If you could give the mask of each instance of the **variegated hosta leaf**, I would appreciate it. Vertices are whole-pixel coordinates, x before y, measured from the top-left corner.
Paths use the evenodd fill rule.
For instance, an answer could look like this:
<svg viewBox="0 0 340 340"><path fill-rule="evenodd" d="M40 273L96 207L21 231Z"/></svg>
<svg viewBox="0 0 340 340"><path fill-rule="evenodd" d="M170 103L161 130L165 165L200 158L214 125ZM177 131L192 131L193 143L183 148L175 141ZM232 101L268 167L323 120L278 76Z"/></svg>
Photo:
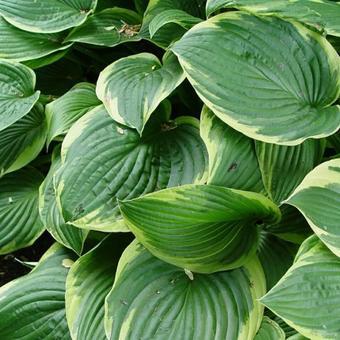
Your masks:
<svg viewBox="0 0 340 340"><path fill-rule="evenodd" d="M55 138L66 133L75 121L76 121L88 111L101 104L101 103L96 96L95 91L95 85L88 83L80 83L76 85L62 96L47 105L46 106L46 114L48 122L48 132L47 145Z"/></svg>
<svg viewBox="0 0 340 340"><path fill-rule="evenodd" d="M0 176L19 169L26 165L31 161L36 158L39 153L42 149L45 143L47 132L46 117L45 119L44 108L41 104L37 103L28 114L0 132Z"/></svg>
<svg viewBox="0 0 340 340"><path fill-rule="evenodd" d="M73 29L64 41L80 42L95 45L112 47L124 42L133 41L137 41L141 39L138 34L140 27L141 18L138 14L130 10L122 8L115 7L113 8L106 9L89 17L84 24Z"/></svg>
<svg viewBox="0 0 340 340"><path fill-rule="evenodd" d="M42 33L50 33L62 31L72 27L78 26L84 22L89 14L93 12L97 2L97 0L0 0L0 14L10 23L18 28L29 32Z"/></svg>
<svg viewBox="0 0 340 340"><path fill-rule="evenodd" d="M184 79L184 75L176 57L172 54L166 54L163 58L163 64L161 64L157 57L149 53L141 53L120 59L107 67L100 74L97 84L96 92L99 99L102 100L106 108L112 117L117 122L136 129L141 134L147 121L159 105Z"/></svg>
<svg viewBox="0 0 340 340"><path fill-rule="evenodd" d="M158 28L157 32L153 32L153 28L150 29L150 24L154 21L152 25L162 21L163 13L174 10L181 11L181 16L183 19L183 12L189 16L197 18L204 17L204 8L205 0L197 0L193 1L181 0L150 0L147 8L144 14L143 23L140 32L141 37L145 39L151 39L152 42L164 48L165 48L172 42L182 36L186 29L174 22ZM151 38L149 33L153 33Z"/></svg>
<svg viewBox="0 0 340 340"><path fill-rule="evenodd" d="M335 149L337 153L340 153L340 129L339 131L331 136L328 137L328 140L333 148Z"/></svg>
<svg viewBox="0 0 340 340"><path fill-rule="evenodd" d="M340 256L340 230L339 226L340 216L340 158L338 158L321 164L315 168L308 174L287 200L286 203L292 205L300 210L307 220L310 226L318 237L322 240L331 251L338 256Z"/></svg>
<svg viewBox="0 0 340 340"><path fill-rule="evenodd" d="M292 264L294 260L295 255L297 251L297 247L295 244L281 240L275 236L268 233L269 232L261 231L260 235L260 239L258 251L258 256L262 265L265 274L266 280L266 284L267 290L271 289L279 280L289 268Z"/></svg>
<svg viewBox="0 0 340 340"><path fill-rule="evenodd" d="M48 232L53 236L55 240L62 244L66 247L74 250L77 254L81 254L86 237L88 233L87 231L65 223L61 213L58 208L56 200L55 190L53 180L54 175L61 165L60 152L60 148L56 147L53 151L53 157L51 167L39 189L39 211L41 219Z"/></svg>
<svg viewBox="0 0 340 340"><path fill-rule="evenodd" d="M282 219L278 223L274 224L265 226L265 230L274 235L284 240L297 244L301 244L307 237L311 235L312 231L303 215L294 207L289 205L284 204L280 206Z"/></svg>
<svg viewBox="0 0 340 340"><path fill-rule="evenodd" d="M260 194L210 185L186 185L156 192L135 199L120 202L120 208L125 221L130 229L141 243L152 253L164 261L195 272L208 273L240 267L253 256L257 249L259 234L257 223L269 223L279 220L280 212L276 205Z"/></svg>
<svg viewBox="0 0 340 340"><path fill-rule="evenodd" d="M284 332L276 322L265 316L264 316L259 330L254 339L255 340L284 340L286 339L285 334Z"/></svg>
<svg viewBox="0 0 340 340"><path fill-rule="evenodd" d="M202 21L202 19L193 16L182 10L174 9L169 9L156 15L152 20L149 25L149 32L151 38L163 27L169 24L174 24L178 25L186 30L190 29L194 25Z"/></svg>
<svg viewBox="0 0 340 340"><path fill-rule="evenodd" d="M160 189L204 180L207 158L205 146L199 135L198 124L197 120L191 117L180 117L172 121L168 121L169 107L164 103L155 113L146 128L142 137L134 130L123 126L115 122L109 115L103 106L94 109L86 114L72 126L64 141L62 151L62 159L63 165L57 173L56 180L60 206L65 220L80 227L105 231L126 231L126 227L122 225L117 199L130 199Z"/></svg>
<svg viewBox="0 0 340 340"><path fill-rule="evenodd" d="M315 339L338 339L340 336L340 303L339 286L340 278L340 260L332 253L318 240L316 236L312 236L303 243L297 256L294 264L282 278L261 300L261 302L279 316L287 323L294 328L300 333L308 338Z"/></svg>
<svg viewBox="0 0 340 340"><path fill-rule="evenodd" d="M340 67L338 55L325 38L297 23L285 21L275 17L259 17L240 12L228 12L216 16L191 28L171 49L177 56L189 80L202 100L221 120L249 137L269 143L288 145L296 145L308 138L320 138L333 134L340 126L340 105L331 105L337 100L340 90ZM270 35L270 40L262 38Z"/></svg>
<svg viewBox="0 0 340 340"><path fill-rule="evenodd" d="M55 52L43 57L35 59L28 60L23 62L22 63L32 69L37 69L51 64L56 62L65 56L68 52L68 50L62 50Z"/></svg>
<svg viewBox="0 0 340 340"><path fill-rule="evenodd" d="M106 300L106 313L105 326L108 338L129 340L140 339L202 339L217 340L222 339L249 340L253 339L260 325L263 311L257 300L265 290L265 282L263 272L259 262L255 257L243 267L235 270L207 275L193 274L161 261L154 257L138 243L133 242L124 252L119 262L115 282L112 290Z"/></svg>
<svg viewBox="0 0 340 340"><path fill-rule="evenodd" d="M300 144L295 146L287 146L271 144L260 142L255 142L257 157L261 171L263 183L270 199L279 204L280 203L287 198L303 179L320 161L322 157L325 145L324 140L307 140Z"/></svg>
<svg viewBox="0 0 340 340"><path fill-rule="evenodd" d="M293 19L315 27L320 30L324 30L328 34L340 36L340 3L332 0L297 0L293 1L279 0L271 1L273 0L208 0L207 2L206 11L208 16L219 9L232 7L262 15L273 15L287 19Z"/></svg>
<svg viewBox="0 0 340 340"><path fill-rule="evenodd" d="M1 131L17 121L29 112L37 101L39 97L39 91L34 92L35 82L36 78L34 72L24 65L15 62L11 62L0 58L0 108L1 106L0 115L0 131Z"/></svg>
<svg viewBox="0 0 340 340"><path fill-rule="evenodd" d="M209 167L208 184L212 184L237 189L259 192L264 191L261 175L253 141L224 123L205 106L204 107L201 116L201 125L200 127L201 135L207 147L209 158Z"/></svg>
<svg viewBox="0 0 340 340"><path fill-rule="evenodd" d="M126 245L126 241L118 234L114 234L103 241L95 248L78 259L72 267L67 277L66 286L66 314L68 323L73 340L106 340L104 325L104 307L105 299L112 287L118 261L122 252Z"/></svg>
<svg viewBox="0 0 340 340"><path fill-rule="evenodd" d="M0 288L0 338L4 340L23 339L27 340L48 339L54 339L69 340L71 339L67 325L65 310L65 283L67 274L75 256L69 251L58 244L55 244L47 251L38 264L30 273L7 284Z"/></svg>
<svg viewBox="0 0 340 340"><path fill-rule="evenodd" d="M18 61L24 61L43 57L57 51L66 49L72 44L62 44L64 34L56 33L58 34L40 34L27 32L19 29L9 24L0 16L0 58Z"/></svg>
<svg viewBox="0 0 340 340"><path fill-rule="evenodd" d="M38 191L40 183L43 181L43 177L38 171L31 167L27 167L15 172L6 175L0 179L0 254L5 254L30 245L42 234L44 228L40 220L38 209Z"/></svg>

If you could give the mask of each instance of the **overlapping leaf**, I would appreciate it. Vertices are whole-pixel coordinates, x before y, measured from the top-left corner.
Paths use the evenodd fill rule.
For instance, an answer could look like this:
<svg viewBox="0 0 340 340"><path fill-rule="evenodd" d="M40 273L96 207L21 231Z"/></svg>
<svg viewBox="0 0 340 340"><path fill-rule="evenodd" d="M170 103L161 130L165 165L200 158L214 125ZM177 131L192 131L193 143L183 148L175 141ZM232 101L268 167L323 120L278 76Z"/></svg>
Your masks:
<svg viewBox="0 0 340 340"><path fill-rule="evenodd" d="M10 252L30 245L40 236L44 229L39 217L38 206L38 191L40 183L43 181L43 177L38 171L30 167L28 167L6 175L0 179L0 254L5 254Z"/></svg>
<svg viewBox="0 0 340 340"><path fill-rule="evenodd" d="M124 42L133 41L137 41L141 39L138 34L141 19L135 12L122 8L114 7L102 11L93 15L82 25L73 29L67 37L66 41L78 42L102 46L112 47Z"/></svg>
<svg viewBox="0 0 340 340"><path fill-rule="evenodd" d="M340 238L340 230L339 226L340 216L340 159L336 159L326 162L318 166L306 176L302 182L295 190L291 196L287 199L287 203L298 208L305 217L313 230L318 236L327 246L332 251L338 256L340 256L340 248L339 244Z"/></svg>
<svg viewBox="0 0 340 340"><path fill-rule="evenodd" d="M328 0L297 0L293 1L277 0L273 1L263 0L208 0L206 10L208 16L219 9L231 7L264 15L273 15L288 19L293 19L315 27L320 30L324 30L328 34L340 36L340 6L339 2Z"/></svg>
<svg viewBox="0 0 340 340"><path fill-rule="evenodd" d="M128 199L160 189L204 180L207 158L205 147L199 135L198 124L194 118L186 117L181 117L169 122L168 106L164 104L155 114L154 118L149 123L141 138L135 130L123 126L113 121L103 106L94 109L86 114L72 126L63 144L62 155L63 164L58 173L56 180L60 206L65 220L80 227L108 231L127 230L121 224L119 210L117 204L117 199Z"/></svg>
<svg viewBox="0 0 340 340"><path fill-rule="evenodd" d="M171 54L166 54L163 58L163 66L160 62L157 57L149 53L141 53L123 58L110 65L101 72L97 84L97 97L102 100L106 108L115 121L136 129L141 134L147 121L158 106L184 79L184 74L175 56Z"/></svg>
<svg viewBox="0 0 340 340"><path fill-rule="evenodd" d="M230 12L218 15L193 27L171 49L177 56L189 80L204 103L223 121L249 137L269 143L288 145L296 145L308 138L320 138L333 134L340 126L340 107L332 104L338 99L340 88L340 66L337 53L325 38L297 23L289 22L273 17L259 17L240 12ZM262 38L270 35L270 40Z"/></svg>
<svg viewBox="0 0 340 340"><path fill-rule="evenodd" d="M66 133L72 125L75 122L88 111L101 104L95 93L95 86L89 83L79 83L62 96L57 99L46 106L46 114L48 122L48 132L47 145L55 138Z"/></svg>
<svg viewBox="0 0 340 340"><path fill-rule="evenodd" d="M78 254L81 254L86 237L88 232L70 225L66 224L57 205L53 177L55 173L61 165L60 152L60 148L56 148L53 152L53 157L51 167L39 189L39 212L43 224L52 236L60 243L73 250Z"/></svg>
<svg viewBox="0 0 340 340"><path fill-rule="evenodd" d="M265 291L265 284L262 269L257 259L253 259L245 266L236 270L208 275L191 274L187 275L183 270L163 262L154 257L139 244L134 242L126 249L119 263L114 286L106 300L107 307L105 323L108 339L124 339L128 340L157 338L162 339L253 339L261 323L263 309L258 305L257 298Z"/></svg>
<svg viewBox="0 0 340 340"><path fill-rule="evenodd" d="M254 339L255 340L284 340L286 339L285 334L284 332L276 322L265 316L264 316L259 330Z"/></svg>
<svg viewBox="0 0 340 340"><path fill-rule="evenodd" d="M340 335L340 322L339 315L340 298L339 294L340 264L339 258L333 254L318 240L316 236L312 236L303 243L294 264L282 278L260 301L282 318L291 326L307 338L318 339L337 339Z"/></svg>
<svg viewBox="0 0 340 340"><path fill-rule="evenodd" d="M59 32L82 24L90 13L92 13L98 0L0 0L0 13L8 22L17 27L28 32L47 33Z"/></svg>
<svg viewBox="0 0 340 340"><path fill-rule="evenodd" d="M39 91L34 91L35 83L35 74L27 67L21 64L0 59L0 104L1 108L0 115L0 131L1 131L17 121L29 112L37 101L39 97Z"/></svg>
<svg viewBox="0 0 340 340"><path fill-rule="evenodd" d="M259 194L210 185L187 185L153 193L132 200L120 202L120 208L125 221L130 229L141 243L154 255L167 262L195 272L208 273L240 267L253 256L257 249L259 234L257 224L274 222L280 219L280 211L270 200Z"/></svg>
<svg viewBox="0 0 340 340"><path fill-rule="evenodd" d="M19 169L26 165L31 161L36 158L39 153L42 149L45 143L47 132L47 126L43 106L40 104L36 104L29 113L11 125L0 132L0 174L2 175Z"/></svg>
<svg viewBox="0 0 340 340"><path fill-rule="evenodd" d="M253 141L224 123L205 106L201 114L201 135L207 147L209 158L209 169L208 184L213 184L238 189L259 192L264 191L260 170Z"/></svg>
<svg viewBox="0 0 340 340"><path fill-rule="evenodd" d="M10 340L22 338L29 340L46 339L58 339L67 340L71 339L67 325L65 314L65 283L67 274L74 257L71 252L66 250L59 245L55 243L42 258L37 266L32 272L1 287L0 292L0 337L4 340Z"/></svg>
<svg viewBox="0 0 340 340"><path fill-rule="evenodd" d="M119 258L126 243L124 239L117 234L107 238L95 248L77 260L71 269L68 275L66 285L66 313L68 322L73 340L101 340L106 340L104 325L104 307L105 299L112 287L116 269Z"/></svg>

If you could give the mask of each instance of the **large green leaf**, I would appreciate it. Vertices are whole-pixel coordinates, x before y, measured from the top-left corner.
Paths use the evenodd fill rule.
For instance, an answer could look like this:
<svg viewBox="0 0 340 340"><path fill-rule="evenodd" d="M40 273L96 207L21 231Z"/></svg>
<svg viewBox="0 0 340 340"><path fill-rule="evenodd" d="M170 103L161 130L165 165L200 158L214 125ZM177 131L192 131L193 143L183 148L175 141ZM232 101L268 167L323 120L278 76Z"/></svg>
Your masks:
<svg viewBox="0 0 340 340"><path fill-rule="evenodd" d="M280 206L282 219L278 223L265 226L265 230L274 235L284 240L297 244L301 244L312 232L312 231L304 217L297 209L292 206L285 204Z"/></svg>
<svg viewBox="0 0 340 340"><path fill-rule="evenodd" d="M5 340L21 339L30 340L35 340L39 339L50 340L60 339L61 340L69 340L71 339L67 325L65 311L65 282L69 267L74 259L74 255L56 243L47 251L33 271L27 275L13 281L0 288L0 339Z"/></svg>
<svg viewBox="0 0 340 340"><path fill-rule="evenodd" d="M156 192L135 199L120 202L120 208L125 221L130 229L141 243L154 255L167 262L195 272L207 273L236 268L244 264L257 250L259 234L257 224L274 222L280 218L280 211L273 203L260 194L210 185L186 185Z"/></svg>
<svg viewBox="0 0 340 340"><path fill-rule="evenodd" d="M145 125L151 115L162 101L184 80L184 75L176 57L172 54L166 54L163 58L163 64L161 64L157 57L149 53L142 53L126 57L119 60L110 65L101 72L97 84L97 97L102 100L106 108L114 120L120 123L137 129L138 133L142 133Z"/></svg>
<svg viewBox="0 0 340 340"><path fill-rule="evenodd" d="M0 13L8 22L22 30L39 33L50 33L62 31L72 27L78 26L84 22L89 14L93 12L97 2L97 0L0 0Z"/></svg>
<svg viewBox="0 0 340 340"><path fill-rule="evenodd" d="M36 158L39 153L42 149L45 143L47 132L46 120L45 118L44 109L42 105L38 103L32 109L29 113L5 129L0 132L0 176L19 169L26 165L31 161Z"/></svg>
<svg viewBox="0 0 340 340"><path fill-rule="evenodd" d="M333 254L318 240L316 236L312 236L303 243L294 264L277 284L260 300L264 304L291 326L307 338L316 339L338 339L340 336L340 297L339 292L340 270L340 260Z"/></svg>
<svg viewBox="0 0 340 340"><path fill-rule="evenodd" d="M67 319L73 340L106 340L104 325L104 307L105 299L112 287L116 269L119 258L125 246L127 245L125 240L116 233L112 236L107 238L95 248L78 259L72 267L68 275L66 283L66 311Z"/></svg>
<svg viewBox="0 0 340 340"><path fill-rule="evenodd" d="M64 36L63 34L40 34L27 32L19 29L9 24L0 16L0 58L2 58L17 61L24 61L39 58L50 54L59 50L67 49L71 44L62 44Z"/></svg>
<svg viewBox="0 0 340 340"><path fill-rule="evenodd" d="M104 10L89 17L89 19L82 25L73 29L67 37L65 41L79 42L96 45L112 47L124 42L133 41L137 41L141 39L138 34L141 20L139 15L131 10L115 7Z"/></svg>
<svg viewBox="0 0 340 340"><path fill-rule="evenodd" d="M201 128L200 126L201 135L207 147L209 158L209 169L208 184L213 184L226 187L257 192L264 191L261 175L253 141L249 138L228 126L217 117L205 106L201 114Z"/></svg>
<svg viewBox="0 0 340 340"><path fill-rule="evenodd" d="M39 91L34 92L35 82L35 73L27 67L21 64L0 59L0 105L1 109L0 114L0 131L6 128L24 116L30 111L39 97Z"/></svg>
<svg viewBox="0 0 340 340"><path fill-rule="evenodd" d="M256 152L259 164L261 170L263 183L270 199L277 203L280 203L287 198L309 172L319 163L322 158L325 144L323 140L308 140L296 146L284 146L260 142L256 142Z"/></svg>
<svg viewBox="0 0 340 340"><path fill-rule="evenodd" d="M170 11L181 11L181 19L185 16L182 12L187 13L186 20L191 17L190 21L195 20L193 17L203 17L204 13L204 6L205 0L196 0L192 1L182 0L150 0L144 14L143 23L140 32L141 36L146 39L150 39L159 46L165 48L173 41L182 36L186 29L179 25L175 22L170 22L166 25L162 25L155 33L152 27L150 32L150 24L158 26L157 22L162 22L164 17L164 13ZM150 33L154 33L151 38Z"/></svg>
<svg viewBox="0 0 340 340"><path fill-rule="evenodd" d="M58 208L56 200L55 190L53 180L54 175L61 165L60 148L56 147L53 151L52 163L49 171L39 189L39 211L41 219L48 232L53 236L55 240L62 244L66 247L74 250L77 254L81 254L85 240L87 236L87 231L65 223L61 213Z"/></svg>
<svg viewBox="0 0 340 340"><path fill-rule="evenodd" d="M178 268L163 262L154 257L139 244L134 241L123 254L118 266L115 283L112 290L106 300L106 315L105 324L108 338L113 340L118 339L130 340L139 339L200 339L209 340L216 339L249 340L253 339L260 325L263 311L257 300L265 290L264 274L258 261L255 257L243 267L236 270L206 275L187 273Z"/></svg>
<svg viewBox="0 0 340 340"><path fill-rule="evenodd" d="M260 17L241 12L228 12L216 16L195 26L184 35L181 40L175 43L171 49L177 56L189 80L204 103L222 120L235 129L252 138L269 143L288 145L296 145L308 138L320 138L333 134L340 126L340 105L332 105L340 94L340 65L337 53L325 38L297 23L285 21L275 17ZM264 39L268 35L271 39Z"/></svg>
<svg viewBox="0 0 340 340"><path fill-rule="evenodd" d="M308 174L301 183L287 200L286 203L294 206L300 210L307 220L310 226L320 239L325 243L328 248L338 256L340 256L340 230L339 226L340 216L340 157L321 164Z"/></svg>
<svg viewBox="0 0 340 340"><path fill-rule="evenodd" d="M47 144L49 144L54 138L64 134L68 131L74 122L75 122L88 111L101 104L95 93L95 85L88 83L79 83L62 96L47 105L46 106L46 114L48 122L48 133Z"/></svg>
<svg viewBox="0 0 340 340"><path fill-rule="evenodd" d="M43 177L35 168L28 167L6 175L0 179L0 254L4 254L31 245L41 235L44 229L39 217L38 206L38 191L40 183L43 181Z"/></svg>
<svg viewBox="0 0 340 340"><path fill-rule="evenodd" d="M204 180L207 161L206 149L199 135L198 124L197 120L191 117L180 117L172 121L168 121L169 107L163 104L150 121L141 138L135 130L123 126L115 122L109 115L103 106L94 109L86 114L72 126L63 143L62 154L63 165L60 170L56 179L60 206L65 220L80 227L105 231L112 231L127 230L122 226L117 199L130 199L160 189Z"/></svg>
<svg viewBox="0 0 340 340"><path fill-rule="evenodd" d="M265 231L261 231L260 235L260 239L258 251L258 256L260 260L265 274L266 280L266 286L268 290L272 288L289 268L292 264L297 250L297 246L295 244L281 240L275 236L270 234Z"/></svg>
<svg viewBox="0 0 340 340"><path fill-rule="evenodd" d="M276 322L265 316L264 316L259 330L254 339L255 340L284 340L286 339L285 334L284 332Z"/></svg>
<svg viewBox="0 0 340 340"><path fill-rule="evenodd" d="M208 0L206 8L207 15L209 16L214 12L219 9L232 7L262 15L273 15L288 19L294 19L315 27L320 30L324 30L328 34L340 36L340 4L339 2L324 0L297 0L293 1L279 0L272 1L268 0Z"/></svg>

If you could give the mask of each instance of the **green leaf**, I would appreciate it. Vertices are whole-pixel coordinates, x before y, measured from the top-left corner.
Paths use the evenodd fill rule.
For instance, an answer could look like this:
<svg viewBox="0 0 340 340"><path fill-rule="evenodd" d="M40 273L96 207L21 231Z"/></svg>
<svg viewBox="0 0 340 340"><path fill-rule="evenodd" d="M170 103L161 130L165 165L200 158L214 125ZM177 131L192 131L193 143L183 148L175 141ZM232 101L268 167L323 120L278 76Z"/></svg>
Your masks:
<svg viewBox="0 0 340 340"><path fill-rule="evenodd" d="M340 260L333 254L318 240L316 236L312 236L303 243L297 256L294 264L282 278L261 300L262 303L300 333L308 338L317 339L338 339L340 336L340 299L339 292L340 270Z"/></svg>
<svg viewBox="0 0 340 340"><path fill-rule="evenodd" d="M202 138L206 144L209 156L209 169L208 184L212 184L237 189L259 192L264 191L261 175L253 141L224 123L205 106L204 107L201 116L201 124L200 129Z"/></svg>
<svg viewBox="0 0 340 340"><path fill-rule="evenodd" d="M266 279L266 284L267 290L271 289L279 280L289 268L292 264L297 250L297 246L291 243L281 240L275 236L270 234L265 231L261 231L259 244L258 255L264 271Z"/></svg>
<svg viewBox="0 0 340 340"><path fill-rule="evenodd" d="M93 12L98 0L16 0L0 0L0 14L11 24L23 30L36 33L52 33L62 31L72 27L78 26L84 22L89 14Z"/></svg>
<svg viewBox="0 0 340 340"><path fill-rule="evenodd" d="M337 53L325 38L297 23L284 21L274 17L259 17L240 12L228 12L216 16L193 27L171 49L177 56L189 80L204 103L222 120L233 128L250 137L264 142L285 145L296 145L308 138L321 138L332 134L340 128L340 105L332 105L340 94L340 65ZM270 40L262 38L270 35Z"/></svg>
<svg viewBox="0 0 340 340"><path fill-rule="evenodd" d="M0 336L2 340L24 339L28 340L47 339L45 340L60 339L67 340L71 339L67 325L65 314L65 304L64 300L66 276L70 266L74 259L73 254L60 246L56 244L49 249L41 259L38 265L28 274L7 284L0 288Z"/></svg>
<svg viewBox="0 0 340 340"><path fill-rule="evenodd" d="M304 216L315 233L335 255L340 256L340 232L339 228L340 214L340 158L320 164L309 173L286 201L289 204L299 209Z"/></svg>
<svg viewBox="0 0 340 340"><path fill-rule="evenodd" d="M320 30L324 30L328 34L340 36L340 4L339 2L323 0L299 0L295 1L277 0L273 1L263 0L208 0L206 10L208 16L219 9L232 7L262 15L273 15L287 19L293 19L315 27Z"/></svg>
<svg viewBox="0 0 340 340"><path fill-rule="evenodd" d="M0 58L17 61L24 61L39 58L50 54L57 51L67 49L72 44L62 44L64 34L56 33L58 34L40 34L27 32L19 29L9 24L0 16Z"/></svg>
<svg viewBox="0 0 340 340"><path fill-rule="evenodd" d="M51 64L56 62L65 56L68 52L68 50L61 50L43 57L35 59L29 60L22 62L25 65L32 69L37 69Z"/></svg>
<svg viewBox="0 0 340 340"><path fill-rule="evenodd" d="M318 164L322 157L325 145L324 140L308 140L296 146L286 146L271 144L260 142L256 142L256 152L262 175L262 179L267 192L270 199L279 204L288 197L308 173Z"/></svg>
<svg viewBox="0 0 340 340"><path fill-rule="evenodd" d="M45 143L47 133L46 118L45 120L44 108L41 104L37 103L28 114L0 132L0 176L19 169L23 167L38 156L39 153L42 149Z"/></svg>
<svg viewBox="0 0 340 340"><path fill-rule="evenodd" d="M66 314L68 323L73 340L106 340L104 325L104 307L105 299L112 287L118 261L121 254L126 245L126 241L117 234L113 236L109 237L89 252L78 259L71 268L66 280Z"/></svg>
<svg viewBox="0 0 340 340"><path fill-rule="evenodd" d="M149 53L141 53L120 59L107 67L101 72L97 84L97 96L101 100L112 117L117 122L136 129L141 134L147 121L158 106L184 79L184 74L175 56L171 54L166 54L163 59L163 64L161 64L157 57Z"/></svg>
<svg viewBox="0 0 340 340"><path fill-rule="evenodd" d="M46 114L48 122L48 129L47 146L55 138L66 133L74 123L88 111L101 104L95 93L95 85L88 83L79 83L62 96L50 103L46 107Z"/></svg>
<svg viewBox="0 0 340 340"><path fill-rule="evenodd" d="M236 268L241 266L253 256L257 249L259 234L257 224L264 222L270 223L280 219L280 211L273 203L260 194L210 185L186 185L156 192L131 200L123 201L119 203L122 214L127 225L137 238L152 254L169 263L195 272L208 273Z"/></svg>
<svg viewBox="0 0 340 340"><path fill-rule="evenodd" d="M291 206L284 204L280 208L282 217L279 223L274 224L265 226L265 230L274 235L284 240L297 244L301 244L312 232L312 231L307 222L301 213L297 209Z"/></svg>
<svg viewBox="0 0 340 340"><path fill-rule="evenodd" d="M150 121L141 138L135 130L123 126L115 122L109 115L103 106L96 108L86 114L72 126L63 143L62 152L62 159L63 165L58 172L56 180L59 203L65 220L79 227L102 231L126 231L126 227L122 226L122 222L116 199L130 199L160 189L190 183L203 181L207 163L207 157L204 144L199 135L198 122L192 117L180 117L168 122L169 107L163 103Z"/></svg>
<svg viewBox="0 0 340 340"><path fill-rule="evenodd" d="M0 254L5 254L30 245L41 235L44 229L39 217L38 206L38 192L39 186L43 179L42 175L38 171L31 167L27 167L15 172L6 175L0 179Z"/></svg>
<svg viewBox="0 0 340 340"><path fill-rule="evenodd" d="M53 157L50 169L39 189L39 211L41 219L45 227L55 240L64 245L64 246L73 250L78 254L82 253L83 246L88 233L86 230L83 230L69 224L66 224L57 206L55 190L53 180L54 175L61 165L60 148L56 147L53 152Z"/></svg>
<svg viewBox="0 0 340 340"><path fill-rule="evenodd" d="M176 9L170 9L162 12L156 15L151 21L149 25L149 32L151 38L163 27L169 24L174 24L178 25L186 30L190 29L194 25L202 21L201 19L193 16L189 14L184 11Z"/></svg>
<svg viewBox="0 0 340 340"><path fill-rule="evenodd" d="M185 33L185 29L176 23L170 23L157 30L151 40L150 33L150 23L158 17L154 23L158 22L165 12L174 10L181 11L181 17L183 18L183 12L187 13L188 16L197 17L204 17L204 6L205 0L196 0L192 1L182 0L150 0L147 8L144 14L143 23L139 34L145 39L150 40L154 43L163 48L167 48L170 43L176 40Z"/></svg>
<svg viewBox="0 0 340 340"><path fill-rule="evenodd" d="M284 332L276 322L265 316L264 316L259 330L254 339L255 340L284 340L286 339L285 334Z"/></svg>
<svg viewBox="0 0 340 340"><path fill-rule="evenodd" d="M340 153L340 129L338 132L333 135L329 136L328 139L328 140L333 148L335 149L337 153Z"/></svg>
<svg viewBox="0 0 340 340"><path fill-rule="evenodd" d="M35 82L35 73L27 67L21 64L0 59L0 104L1 108L0 115L0 132L17 121L29 112L37 101L39 97L39 91L34 92Z"/></svg>
<svg viewBox="0 0 340 340"><path fill-rule="evenodd" d="M118 266L115 283L112 290L106 300L106 313L105 326L108 339L123 339L127 340L156 338L165 339L253 339L260 325L263 311L257 300L265 290L264 276L258 260L254 258L242 268L231 271L205 275L193 274L163 262L154 257L139 244L134 241L124 252Z"/></svg>
<svg viewBox="0 0 340 340"><path fill-rule="evenodd" d="M89 17L85 23L78 27L74 28L66 38L65 42L78 42L102 46L113 47L121 43L132 41L137 41L141 39L138 34L141 20L139 15L133 11L126 9L115 7L104 10Z"/></svg>

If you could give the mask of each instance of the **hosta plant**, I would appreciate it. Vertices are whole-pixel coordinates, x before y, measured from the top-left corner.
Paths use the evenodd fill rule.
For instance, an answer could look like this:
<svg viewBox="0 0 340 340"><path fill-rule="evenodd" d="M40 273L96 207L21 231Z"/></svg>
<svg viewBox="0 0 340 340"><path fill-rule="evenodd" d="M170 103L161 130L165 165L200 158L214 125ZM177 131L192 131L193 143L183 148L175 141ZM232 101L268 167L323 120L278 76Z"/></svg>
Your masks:
<svg viewBox="0 0 340 340"><path fill-rule="evenodd" d="M17 277L0 288L0 339L147 340L231 340L340 339L340 61L340 1L326 0L264 1L260 0L0 0L0 255L15 256L25 248L38 250L42 237L51 246L40 259L33 256L22 263L33 267L28 274Z"/></svg>

